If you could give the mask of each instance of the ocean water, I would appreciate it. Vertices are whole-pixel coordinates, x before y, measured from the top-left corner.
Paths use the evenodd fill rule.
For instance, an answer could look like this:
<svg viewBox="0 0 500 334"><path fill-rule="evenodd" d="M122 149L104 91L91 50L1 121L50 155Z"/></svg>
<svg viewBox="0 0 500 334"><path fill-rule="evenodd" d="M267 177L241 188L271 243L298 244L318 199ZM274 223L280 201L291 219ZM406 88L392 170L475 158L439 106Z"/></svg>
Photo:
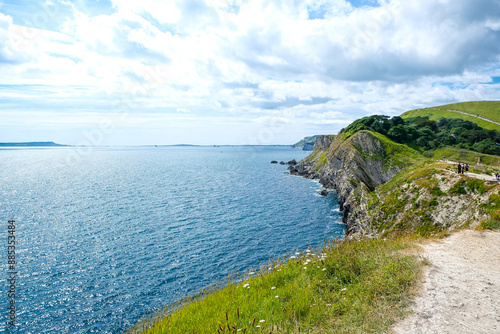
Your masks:
<svg viewBox="0 0 500 334"><path fill-rule="evenodd" d="M271 258L323 244L324 239L342 236L345 231L336 195L317 196L320 187L317 182L284 174L287 166L270 164L271 160L301 160L308 152L284 147L143 147L139 148L109 148L95 149L76 160L73 148L0 149L0 215L1 225L0 242L5 251L7 244L7 220L16 219L16 257L18 276L16 284L17 333L121 333L142 318L183 297L194 294L207 285L223 281L229 274L259 267ZM2 252L2 268L0 332L7 329L7 254Z"/></svg>

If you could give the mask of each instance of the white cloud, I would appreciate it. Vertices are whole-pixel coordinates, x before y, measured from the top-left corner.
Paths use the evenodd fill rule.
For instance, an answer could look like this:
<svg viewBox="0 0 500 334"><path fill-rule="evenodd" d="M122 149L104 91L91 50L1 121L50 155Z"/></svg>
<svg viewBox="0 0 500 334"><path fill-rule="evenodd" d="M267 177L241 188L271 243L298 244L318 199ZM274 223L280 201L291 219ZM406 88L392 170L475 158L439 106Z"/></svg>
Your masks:
<svg viewBox="0 0 500 334"><path fill-rule="evenodd" d="M357 117L373 113L397 114L412 108L457 101L498 98L498 85L487 84L500 72L500 4L494 0L473 1L398 0L381 1L379 6L355 8L346 0L301 0L290 2L263 0L234 1L230 0L144 0L139 2L113 1L114 14L90 15L71 3L64 3L73 10L56 32L14 25L11 17L0 13L0 84L39 85L44 87L44 95L32 88L0 92L0 97L9 98L9 109L15 104L13 96L49 102L60 108L67 107L77 100L81 109L98 107L101 113L126 100L133 113L188 113L191 117L212 115L228 119L242 117L260 124L277 117L286 122L341 125ZM0 108L8 108L5 102Z"/></svg>

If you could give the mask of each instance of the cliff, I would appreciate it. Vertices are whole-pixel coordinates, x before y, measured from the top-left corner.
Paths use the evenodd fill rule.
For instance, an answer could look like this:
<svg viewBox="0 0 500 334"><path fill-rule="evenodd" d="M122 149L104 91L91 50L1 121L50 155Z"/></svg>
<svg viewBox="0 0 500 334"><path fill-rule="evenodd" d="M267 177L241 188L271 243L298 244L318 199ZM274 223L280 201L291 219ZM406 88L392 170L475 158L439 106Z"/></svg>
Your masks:
<svg viewBox="0 0 500 334"><path fill-rule="evenodd" d="M292 146L295 148L301 148L306 151L312 151L314 148L314 146L316 139L320 136L316 135L314 136L306 137L301 140Z"/></svg>
<svg viewBox="0 0 500 334"><path fill-rule="evenodd" d="M341 209L344 213L343 221L347 224L347 234L376 235L406 230L418 231L423 234L430 233L439 229L452 228L467 224L476 225L489 219L492 213L485 209L491 196L495 196L489 185L480 180L474 180L454 174L448 165L433 165L432 160L426 159L416 151L405 145L395 143L379 133L367 131L360 131L349 137L340 135L335 138L324 136L318 137L315 143L314 152L294 167L289 168L291 174L318 179L325 188L333 189L337 192ZM458 187L460 192L453 191Z"/></svg>

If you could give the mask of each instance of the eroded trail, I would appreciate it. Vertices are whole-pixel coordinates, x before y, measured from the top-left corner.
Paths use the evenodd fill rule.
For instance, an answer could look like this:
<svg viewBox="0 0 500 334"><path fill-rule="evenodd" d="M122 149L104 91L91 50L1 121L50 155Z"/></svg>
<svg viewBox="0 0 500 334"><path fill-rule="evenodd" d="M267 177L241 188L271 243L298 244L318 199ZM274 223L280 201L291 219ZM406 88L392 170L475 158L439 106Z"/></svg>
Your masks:
<svg viewBox="0 0 500 334"><path fill-rule="evenodd" d="M440 242L423 245L423 254L431 263L426 272L420 295L416 299L413 309L414 313L395 326L392 331L399 334L416 333L454 333L500 333L500 232L482 232L467 230L459 232Z"/></svg>

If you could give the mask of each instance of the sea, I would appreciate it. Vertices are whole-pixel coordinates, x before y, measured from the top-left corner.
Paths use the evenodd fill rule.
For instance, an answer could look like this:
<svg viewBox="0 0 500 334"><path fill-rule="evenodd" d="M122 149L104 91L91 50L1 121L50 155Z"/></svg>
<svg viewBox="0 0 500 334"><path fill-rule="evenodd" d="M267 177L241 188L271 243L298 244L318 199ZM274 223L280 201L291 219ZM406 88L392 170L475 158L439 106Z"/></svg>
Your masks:
<svg viewBox="0 0 500 334"><path fill-rule="evenodd" d="M122 333L144 317L149 316L171 303L200 292L206 286L227 282L227 276L258 269L270 260L312 247L320 247L328 240L343 237L345 230L336 194L332 192L326 197L318 196L321 187L318 182L287 174L287 166L271 164L271 160L284 161L304 159L309 152L284 146L152 147L112 147L85 149L72 147L50 148L0 148L0 237L2 270L0 332L25 333ZM8 266L7 244L9 235L15 236L15 267ZM15 304L15 327L8 324L10 313L8 309L13 299ZM14 269L15 282L6 280Z"/></svg>

